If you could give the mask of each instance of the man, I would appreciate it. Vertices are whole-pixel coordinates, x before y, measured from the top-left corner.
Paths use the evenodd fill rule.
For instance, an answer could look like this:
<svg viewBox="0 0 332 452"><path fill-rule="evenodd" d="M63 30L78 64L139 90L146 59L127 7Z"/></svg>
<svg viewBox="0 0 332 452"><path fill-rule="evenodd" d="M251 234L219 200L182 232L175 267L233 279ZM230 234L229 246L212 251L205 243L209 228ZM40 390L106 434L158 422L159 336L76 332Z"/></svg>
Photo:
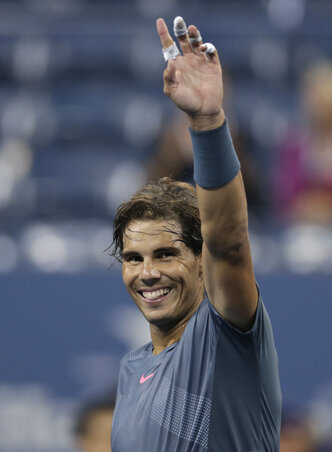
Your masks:
<svg viewBox="0 0 332 452"><path fill-rule="evenodd" d="M187 29L182 18L175 18L174 29L182 51L180 56L163 19L157 19L157 29L168 65L164 72L164 91L179 108L187 113L190 125L194 152L194 174L198 192L190 185L165 178L142 189L119 207L114 223L114 254L120 256L124 283L131 296L149 323L152 342L126 355L121 363L112 434L112 452L202 452L238 452L279 451L281 399L276 356L270 322L256 287L249 245L246 200L238 161L232 145L222 105L223 90L220 63L214 46L202 43L199 31L192 25Z"/></svg>

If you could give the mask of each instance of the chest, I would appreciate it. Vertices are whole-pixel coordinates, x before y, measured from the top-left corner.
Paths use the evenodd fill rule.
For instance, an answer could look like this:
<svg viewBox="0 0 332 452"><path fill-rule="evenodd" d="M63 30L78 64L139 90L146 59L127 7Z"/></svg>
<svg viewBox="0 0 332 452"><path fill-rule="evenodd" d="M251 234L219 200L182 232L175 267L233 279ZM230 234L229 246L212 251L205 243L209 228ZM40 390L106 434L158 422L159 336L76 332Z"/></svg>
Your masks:
<svg viewBox="0 0 332 452"><path fill-rule="evenodd" d="M167 450L173 450L170 441L183 442L183 451L188 441L195 441L200 447L207 444L208 438L208 430L211 408L211 397L209 393L212 387L207 369L203 369L197 359L192 364L190 356L183 356L179 350L174 350L163 359L156 362L152 359L146 361L120 377L121 381L121 386L118 392L117 406L114 418L112 434L112 443L114 447L121 442L121 450L128 450L135 445L137 450L155 450L162 436L167 444ZM141 442L139 448L137 449L137 442ZM126 448L122 447L125 441Z"/></svg>

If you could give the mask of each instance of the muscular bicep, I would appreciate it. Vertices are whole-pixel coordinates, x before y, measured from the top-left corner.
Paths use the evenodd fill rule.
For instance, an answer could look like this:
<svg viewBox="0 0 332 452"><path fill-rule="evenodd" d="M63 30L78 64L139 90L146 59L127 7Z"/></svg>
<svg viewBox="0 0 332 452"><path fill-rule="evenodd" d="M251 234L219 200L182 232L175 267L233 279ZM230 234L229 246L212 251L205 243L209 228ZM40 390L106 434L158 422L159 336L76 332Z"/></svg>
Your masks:
<svg viewBox="0 0 332 452"><path fill-rule="evenodd" d="M250 246L247 234L242 243L235 249L225 256L215 253L203 243L203 267L205 288L210 301L218 312L228 321L237 328L243 331L249 330L253 323L258 301L258 296L250 250Z"/></svg>

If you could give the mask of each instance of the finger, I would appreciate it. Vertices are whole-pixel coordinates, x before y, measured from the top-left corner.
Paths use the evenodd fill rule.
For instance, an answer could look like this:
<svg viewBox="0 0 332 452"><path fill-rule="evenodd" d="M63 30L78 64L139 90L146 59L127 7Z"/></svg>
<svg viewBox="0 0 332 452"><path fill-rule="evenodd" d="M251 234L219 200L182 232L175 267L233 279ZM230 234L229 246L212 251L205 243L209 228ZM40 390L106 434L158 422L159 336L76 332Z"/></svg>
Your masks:
<svg viewBox="0 0 332 452"><path fill-rule="evenodd" d="M192 53L192 47L189 39L188 32L186 24L184 20L181 16L177 16L174 20L173 28L174 34L177 38L183 54L190 53Z"/></svg>
<svg viewBox="0 0 332 452"><path fill-rule="evenodd" d="M195 25L190 25L188 28L189 39L193 49L196 54L202 53L199 51L199 47L203 44L202 38L200 32Z"/></svg>
<svg viewBox="0 0 332 452"><path fill-rule="evenodd" d="M217 51L214 45L210 43L203 43L199 48L200 52L205 53L208 59L209 60L215 63L219 63L219 59Z"/></svg>
<svg viewBox="0 0 332 452"><path fill-rule="evenodd" d="M171 46L174 42L172 38L169 33L167 26L165 22L162 18L158 18L156 22L156 26L159 37L163 48L165 49Z"/></svg>
<svg viewBox="0 0 332 452"><path fill-rule="evenodd" d="M168 30L167 26L165 22L162 18L159 18L156 22L157 31L159 35L161 41L162 47L162 51L165 61L167 62L172 59L175 59L180 53L175 43L169 33Z"/></svg>

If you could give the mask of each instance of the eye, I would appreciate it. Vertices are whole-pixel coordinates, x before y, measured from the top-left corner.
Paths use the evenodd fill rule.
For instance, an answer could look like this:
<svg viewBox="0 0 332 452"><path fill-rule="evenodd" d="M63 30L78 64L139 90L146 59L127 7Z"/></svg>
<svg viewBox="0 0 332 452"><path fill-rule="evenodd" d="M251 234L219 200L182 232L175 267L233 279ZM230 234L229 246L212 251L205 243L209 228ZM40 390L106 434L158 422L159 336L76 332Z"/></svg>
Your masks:
<svg viewBox="0 0 332 452"><path fill-rule="evenodd" d="M160 252L157 257L161 259L166 259L171 257L174 256L174 253L167 251L162 251L164 252Z"/></svg>
<svg viewBox="0 0 332 452"><path fill-rule="evenodd" d="M128 255L124 256L124 260L127 262L132 263L142 262L142 260L143 260L141 256L136 254L131 254L133 255Z"/></svg>

